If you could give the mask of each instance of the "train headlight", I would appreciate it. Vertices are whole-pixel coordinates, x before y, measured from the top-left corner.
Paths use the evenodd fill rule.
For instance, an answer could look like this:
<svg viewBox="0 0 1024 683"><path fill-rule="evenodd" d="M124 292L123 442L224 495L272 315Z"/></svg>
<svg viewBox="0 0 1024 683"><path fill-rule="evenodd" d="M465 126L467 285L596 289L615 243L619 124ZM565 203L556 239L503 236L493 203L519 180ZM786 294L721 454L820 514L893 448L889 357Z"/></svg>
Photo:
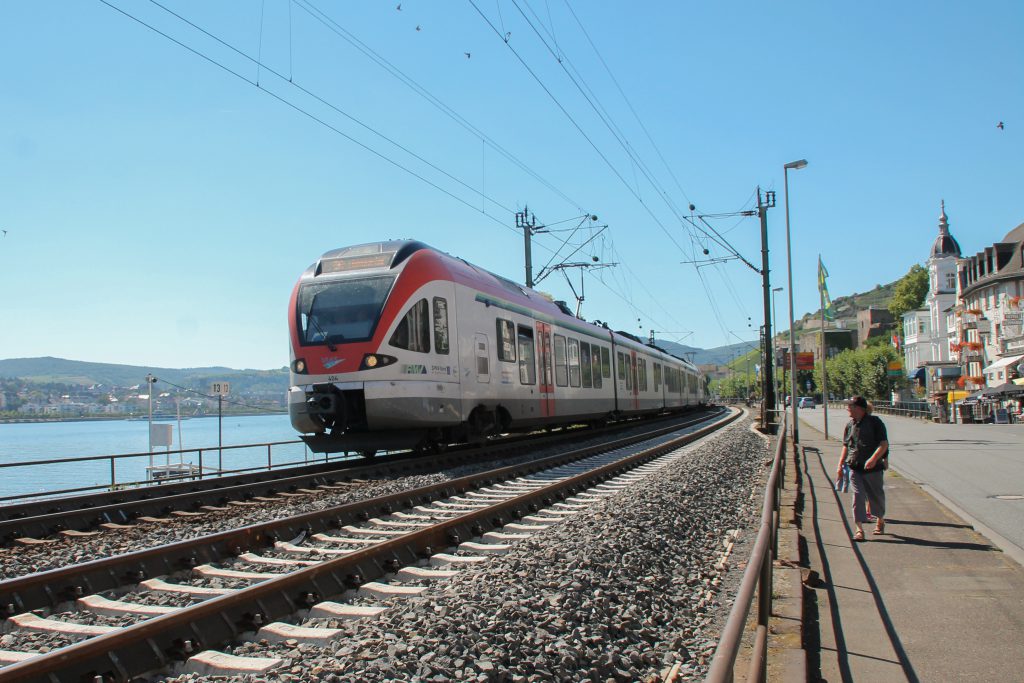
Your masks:
<svg viewBox="0 0 1024 683"><path fill-rule="evenodd" d="M397 358L391 356L380 354L366 354L363 358L360 369L365 370L391 365L397 361Z"/></svg>
<svg viewBox="0 0 1024 683"><path fill-rule="evenodd" d="M293 360L292 365L292 371L297 374L307 374L307 367L304 359L300 359Z"/></svg>

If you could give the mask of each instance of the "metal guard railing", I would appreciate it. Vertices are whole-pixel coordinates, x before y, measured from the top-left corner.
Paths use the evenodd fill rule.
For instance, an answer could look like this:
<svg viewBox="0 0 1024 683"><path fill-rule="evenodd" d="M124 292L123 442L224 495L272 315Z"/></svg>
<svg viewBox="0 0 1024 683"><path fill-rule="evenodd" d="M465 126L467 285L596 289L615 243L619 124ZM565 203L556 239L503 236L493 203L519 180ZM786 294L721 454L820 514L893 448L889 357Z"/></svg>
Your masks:
<svg viewBox="0 0 1024 683"><path fill-rule="evenodd" d="M734 666L742 641L743 633L755 591L757 591L757 625L747 678L748 682L764 682L766 678L768 625L772 610L773 563L777 557L781 491L784 487L787 416L784 412L778 434L778 440L766 489L760 527L734 603L714 654L709 671L705 679L706 683L729 683L734 681Z"/></svg>
<svg viewBox="0 0 1024 683"><path fill-rule="evenodd" d="M269 442L254 444L241 444L149 452L71 457L0 463L0 472L14 468L26 468L42 466L67 465L95 461L108 461L110 482L92 485L0 496L0 505L26 500L69 495L79 493L114 490L118 487L132 487L179 482L191 479L203 480L207 478L284 468L311 464L304 441L297 440ZM118 481L116 462L123 460L190 455L195 453L198 459L196 473L163 477L158 480L138 480ZM266 449L266 464L231 468L223 468L222 452L250 450ZM292 460L284 462L273 462L273 450L274 446L282 448L292 446L303 446L304 460ZM350 457L346 451L339 455L327 454L315 462L326 462ZM206 467L214 454L218 460L217 469Z"/></svg>

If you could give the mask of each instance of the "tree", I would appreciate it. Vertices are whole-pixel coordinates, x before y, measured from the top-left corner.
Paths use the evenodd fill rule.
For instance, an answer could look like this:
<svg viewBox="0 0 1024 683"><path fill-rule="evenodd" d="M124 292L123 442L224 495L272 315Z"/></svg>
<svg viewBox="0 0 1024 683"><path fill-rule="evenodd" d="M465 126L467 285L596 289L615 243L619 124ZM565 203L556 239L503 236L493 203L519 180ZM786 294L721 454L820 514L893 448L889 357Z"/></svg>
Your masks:
<svg viewBox="0 0 1024 683"><path fill-rule="evenodd" d="M890 388L901 386L905 380L888 377L888 363L900 359L898 352L890 346L877 346L858 350L844 350L828 361L828 383L829 393L841 397L860 395L873 400L888 400ZM820 363L814 370L814 380L820 387Z"/></svg>
<svg viewBox="0 0 1024 683"><path fill-rule="evenodd" d="M905 276L896 283L893 292L893 297L888 307L889 311L896 321L900 321L904 313L920 308L924 301L929 287L927 270L919 264L914 264Z"/></svg>

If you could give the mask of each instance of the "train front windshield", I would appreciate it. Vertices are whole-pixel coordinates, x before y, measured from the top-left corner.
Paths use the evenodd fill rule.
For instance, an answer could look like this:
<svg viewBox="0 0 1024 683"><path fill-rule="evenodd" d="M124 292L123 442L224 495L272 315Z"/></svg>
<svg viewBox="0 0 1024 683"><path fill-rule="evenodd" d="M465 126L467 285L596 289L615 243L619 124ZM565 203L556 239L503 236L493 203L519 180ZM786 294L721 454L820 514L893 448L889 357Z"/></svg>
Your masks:
<svg viewBox="0 0 1024 683"><path fill-rule="evenodd" d="M393 276L376 277L309 284L300 287L298 299L299 338L302 345L364 341L370 339L376 326L385 301L395 279Z"/></svg>

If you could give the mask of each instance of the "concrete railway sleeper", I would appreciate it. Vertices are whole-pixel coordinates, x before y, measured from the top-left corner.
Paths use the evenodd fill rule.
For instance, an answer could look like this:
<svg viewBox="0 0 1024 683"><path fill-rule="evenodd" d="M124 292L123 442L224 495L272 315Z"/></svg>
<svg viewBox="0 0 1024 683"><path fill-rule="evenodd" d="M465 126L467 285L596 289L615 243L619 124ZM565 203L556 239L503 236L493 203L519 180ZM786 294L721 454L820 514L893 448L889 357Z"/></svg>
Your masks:
<svg viewBox="0 0 1024 683"><path fill-rule="evenodd" d="M214 649L241 638L327 643L338 634L323 622L373 617L384 609L376 601L396 595L419 595L431 582L449 579L456 573L508 550L510 545L577 513L605 497L618 494L633 481L666 464L663 455L719 429L739 416L734 412L710 425L682 435L676 434L656 445L628 446L615 443L613 450L521 468L508 468L450 483L445 490L408 491L402 499L372 501L354 516L359 522L347 523L332 510L335 524L315 533L309 519L301 521L303 531L287 542L263 529L211 562L163 563L170 569L150 579L143 570L130 575L131 579L100 596L88 581L66 588L55 610L74 602L74 610L55 611L47 617L23 611L6 616L7 642L17 642L21 632L57 634L68 640L49 652L35 653L13 650L0 651L0 680L125 680L154 670L190 671L223 674L266 671L280 664L272 658L237 658Z"/></svg>

